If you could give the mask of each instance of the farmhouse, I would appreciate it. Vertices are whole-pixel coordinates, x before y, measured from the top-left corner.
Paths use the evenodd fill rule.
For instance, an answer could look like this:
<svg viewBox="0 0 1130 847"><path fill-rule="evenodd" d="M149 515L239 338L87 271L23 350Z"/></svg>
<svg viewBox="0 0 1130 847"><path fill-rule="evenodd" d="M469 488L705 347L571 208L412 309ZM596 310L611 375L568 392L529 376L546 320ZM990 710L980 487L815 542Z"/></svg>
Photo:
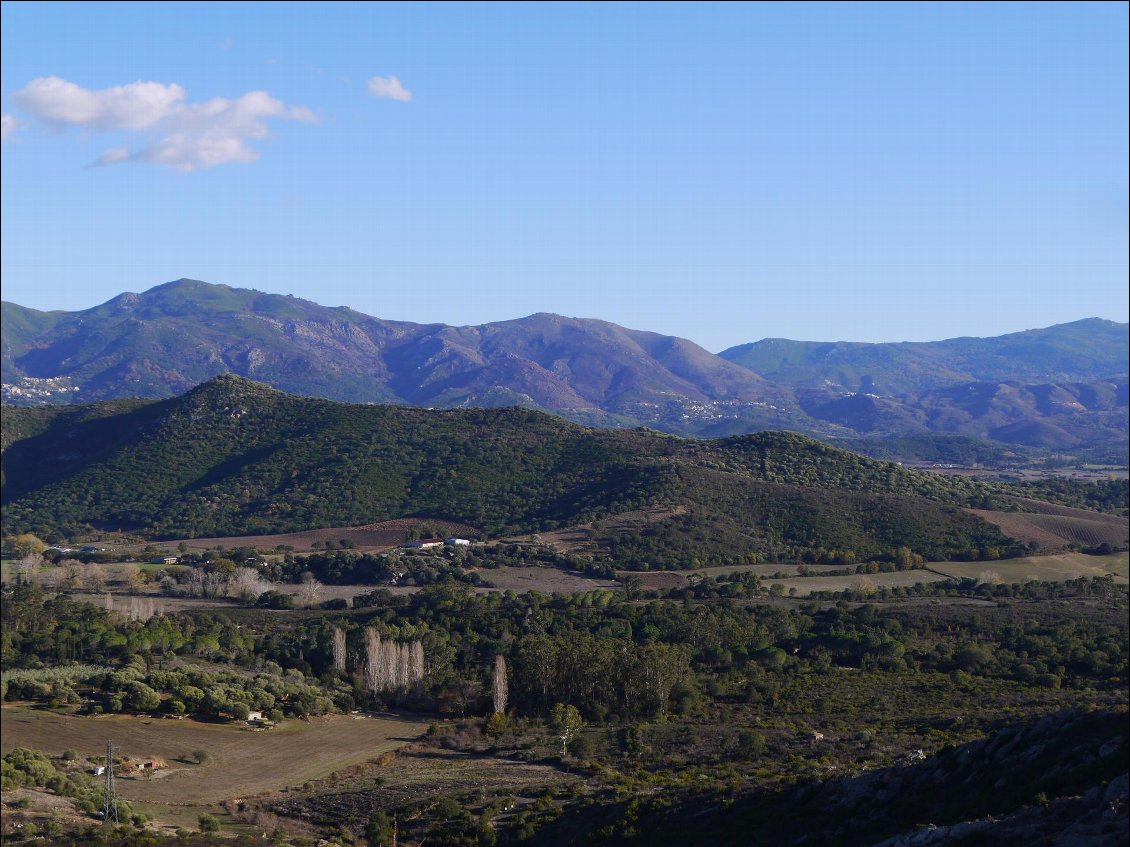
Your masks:
<svg viewBox="0 0 1130 847"><path fill-rule="evenodd" d="M152 771L167 767L167 765L163 760L153 757L144 757L142 758L128 758L123 761L119 768L119 772L123 775L128 775L145 771Z"/></svg>
<svg viewBox="0 0 1130 847"><path fill-rule="evenodd" d="M429 549L443 546L445 542L440 539L433 538L429 539L424 539L412 540L405 543L404 547L408 549Z"/></svg>
<svg viewBox="0 0 1130 847"><path fill-rule="evenodd" d="M471 544L470 540L456 537L444 538L444 545L453 547L456 546L468 546Z"/></svg>

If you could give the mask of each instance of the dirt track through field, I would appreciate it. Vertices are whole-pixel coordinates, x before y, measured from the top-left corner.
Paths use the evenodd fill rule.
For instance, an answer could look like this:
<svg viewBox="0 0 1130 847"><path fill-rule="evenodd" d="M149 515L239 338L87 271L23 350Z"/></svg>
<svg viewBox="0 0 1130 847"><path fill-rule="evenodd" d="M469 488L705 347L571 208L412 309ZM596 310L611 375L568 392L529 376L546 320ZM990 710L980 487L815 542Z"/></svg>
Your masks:
<svg viewBox="0 0 1130 847"><path fill-rule="evenodd" d="M371 759L420 738L427 724L395 717L334 716L303 721L289 720L272 730L252 731L235 724L216 724L116 715L78 717L6 705L0 711L0 750L6 754L19 745L55 755L70 747L83 756L104 755L107 739L126 756L164 758L172 767L145 777L118 779L118 791L124 799L154 803L199 805L271 791L325 777L331 772ZM210 759L202 765L184 761L185 756L199 750L207 751Z"/></svg>

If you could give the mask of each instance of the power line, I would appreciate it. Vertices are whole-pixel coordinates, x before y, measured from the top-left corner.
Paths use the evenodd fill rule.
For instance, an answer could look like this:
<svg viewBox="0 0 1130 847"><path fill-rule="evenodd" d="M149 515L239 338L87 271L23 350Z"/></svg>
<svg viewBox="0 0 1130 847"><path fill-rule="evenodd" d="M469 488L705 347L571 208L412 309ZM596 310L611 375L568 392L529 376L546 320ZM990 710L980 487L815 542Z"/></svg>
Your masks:
<svg viewBox="0 0 1130 847"><path fill-rule="evenodd" d="M104 821L113 821L116 825L118 822L118 812L115 792L113 750L112 741L107 740L107 748L105 778L105 790L103 816Z"/></svg>

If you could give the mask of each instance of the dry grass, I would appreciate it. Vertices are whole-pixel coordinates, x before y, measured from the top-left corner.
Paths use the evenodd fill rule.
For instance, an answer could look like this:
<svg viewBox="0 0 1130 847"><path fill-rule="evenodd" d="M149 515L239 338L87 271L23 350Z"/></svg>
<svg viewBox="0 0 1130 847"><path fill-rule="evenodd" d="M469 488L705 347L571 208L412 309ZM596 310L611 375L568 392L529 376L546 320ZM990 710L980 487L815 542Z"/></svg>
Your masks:
<svg viewBox="0 0 1130 847"><path fill-rule="evenodd" d="M998 575L1003 583L1022 583L1030 581L1062 581L1084 577L1104 576L1111 575L1116 583L1127 584L1127 567L1130 554L1122 553L1105 556L1091 556L1075 553L1033 557L988 562L956 563L949 562L931 563L928 567L955 578L981 579L983 574L990 571Z"/></svg>
<svg viewBox="0 0 1130 847"><path fill-rule="evenodd" d="M269 731L252 731L235 724L216 724L115 715L83 717L34 710L27 707L4 705L0 711L0 748L5 754L18 745L56 755L71 747L84 756L98 756L110 739L124 756L155 756L169 761L171 768L141 777L119 779L119 792L124 799L160 804L201 806L276 790L325 777L332 772L372 759L417 739L427 726L424 722L396 717L334 716L306 721L291 720ZM185 760L186 755L198 750L208 751L209 759L203 766Z"/></svg>
<svg viewBox="0 0 1130 847"><path fill-rule="evenodd" d="M946 576L926 570L910 570L887 573L822 577L800 577L785 579L773 579L763 580L763 584L767 589L777 583L782 586L787 595L791 589L796 588L795 596L804 597L816 591L872 590L882 587L908 587L920 583L931 583L946 580Z"/></svg>
<svg viewBox="0 0 1130 847"><path fill-rule="evenodd" d="M512 590L518 593L536 591L546 594L559 593L576 593L600 589L619 589L619 584L614 581L590 578L578 573L547 567L520 567L505 566L494 569L478 569L478 574L485 581L489 582L494 587L486 590L503 591Z"/></svg>

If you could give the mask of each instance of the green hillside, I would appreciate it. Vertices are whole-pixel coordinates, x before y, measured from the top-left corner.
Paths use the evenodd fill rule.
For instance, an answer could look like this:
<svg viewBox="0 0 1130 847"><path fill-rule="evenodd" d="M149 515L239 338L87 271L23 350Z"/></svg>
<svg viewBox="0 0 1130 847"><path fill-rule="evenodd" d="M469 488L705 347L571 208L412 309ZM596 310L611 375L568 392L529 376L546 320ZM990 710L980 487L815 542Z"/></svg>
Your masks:
<svg viewBox="0 0 1130 847"><path fill-rule="evenodd" d="M288 395L239 377L224 375L180 397L156 402L47 409L6 409L3 420L5 532L34 531L50 538L76 537L94 530L127 530L152 539L288 532L317 527L355 525L404 516L441 517L473 524L490 536L552 529L656 505L678 507L682 514L605 540L615 560L629 567L664 567L790 556L892 557L901 546L932 559L965 558L1016 547L995 528L960 510L960 506L988 504L994 490L976 483L918 472L864 458L791 433L765 433L716 441L682 439L648 430L594 430L537 412L516 408L439 411L389 406L359 406Z"/></svg>

